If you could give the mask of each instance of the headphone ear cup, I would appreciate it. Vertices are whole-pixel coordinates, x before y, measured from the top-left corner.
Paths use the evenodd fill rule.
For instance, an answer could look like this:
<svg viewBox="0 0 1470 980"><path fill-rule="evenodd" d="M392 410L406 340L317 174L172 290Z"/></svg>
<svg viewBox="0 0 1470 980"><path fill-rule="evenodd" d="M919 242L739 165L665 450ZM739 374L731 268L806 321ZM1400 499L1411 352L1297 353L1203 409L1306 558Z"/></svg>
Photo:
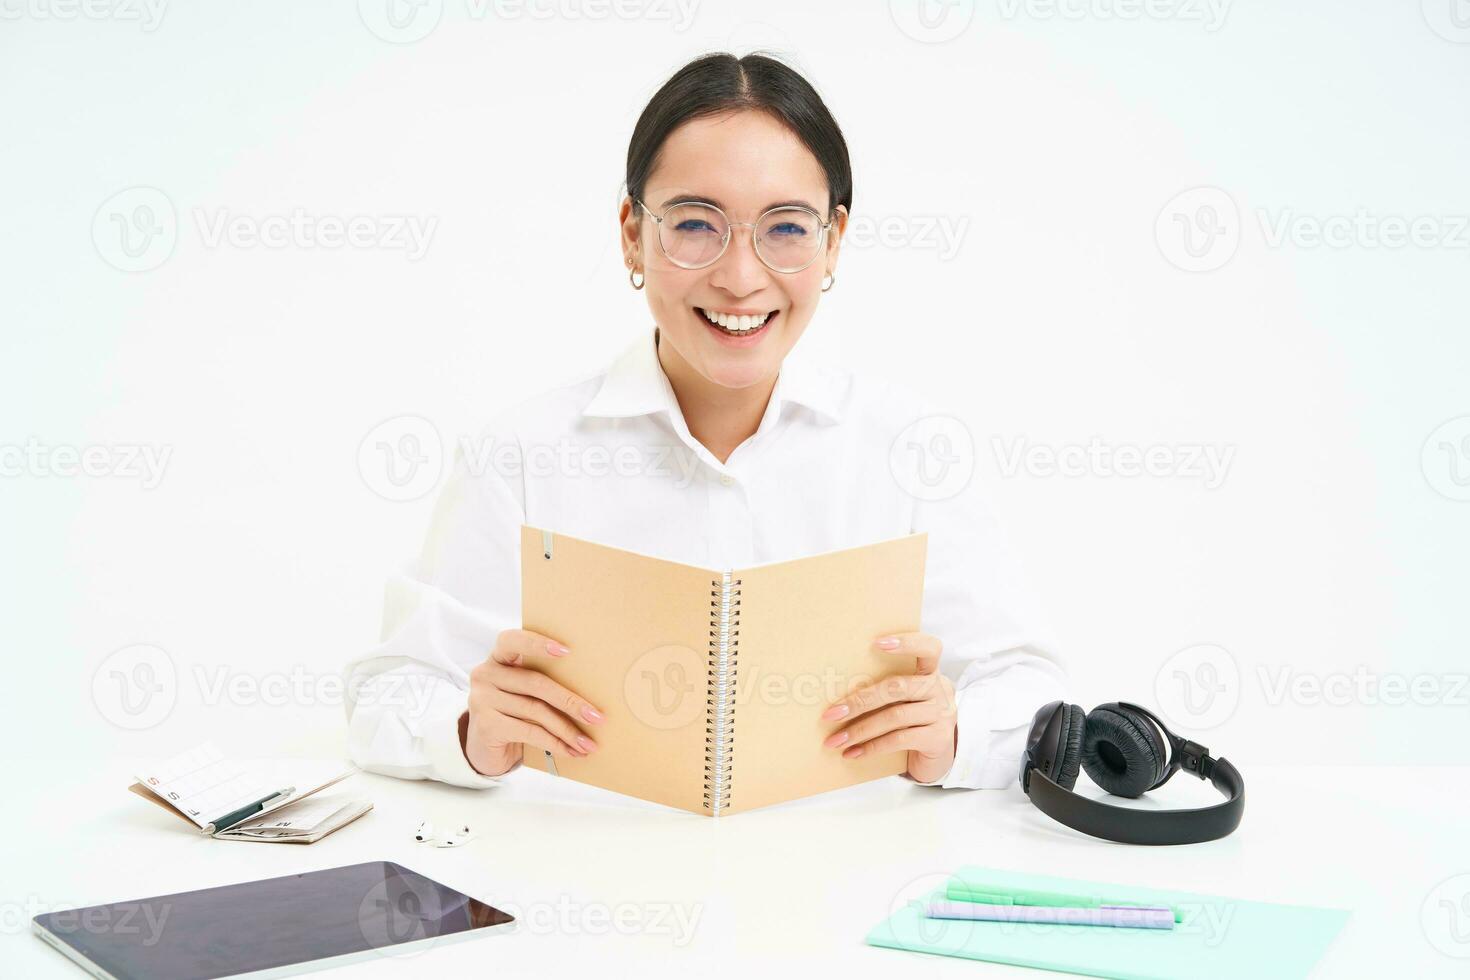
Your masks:
<svg viewBox="0 0 1470 980"><path fill-rule="evenodd" d="M1087 715L1081 753L1081 767L1093 782L1110 794L1130 798L1140 797L1164 775L1166 753L1160 737L1149 720L1117 703L1100 705Z"/></svg>
<svg viewBox="0 0 1470 980"><path fill-rule="evenodd" d="M1069 790L1074 788L1081 764L1083 737L1086 725L1086 714L1079 705L1068 704L1063 707L1063 726L1058 742L1058 752L1053 764L1053 771L1048 774L1059 786Z"/></svg>

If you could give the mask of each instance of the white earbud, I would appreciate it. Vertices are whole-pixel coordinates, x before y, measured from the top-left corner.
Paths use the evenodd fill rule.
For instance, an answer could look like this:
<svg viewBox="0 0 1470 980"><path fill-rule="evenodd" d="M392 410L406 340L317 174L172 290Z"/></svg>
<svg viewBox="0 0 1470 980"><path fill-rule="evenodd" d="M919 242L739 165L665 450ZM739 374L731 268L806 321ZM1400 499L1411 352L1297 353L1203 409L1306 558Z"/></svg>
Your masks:
<svg viewBox="0 0 1470 980"><path fill-rule="evenodd" d="M431 822L426 820L420 823L414 835L414 839L418 842L424 842L432 840L435 835L434 827Z"/></svg>
<svg viewBox="0 0 1470 980"><path fill-rule="evenodd" d="M460 846L475 838L468 825L460 825L457 829L443 838L433 841L434 846L443 848Z"/></svg>

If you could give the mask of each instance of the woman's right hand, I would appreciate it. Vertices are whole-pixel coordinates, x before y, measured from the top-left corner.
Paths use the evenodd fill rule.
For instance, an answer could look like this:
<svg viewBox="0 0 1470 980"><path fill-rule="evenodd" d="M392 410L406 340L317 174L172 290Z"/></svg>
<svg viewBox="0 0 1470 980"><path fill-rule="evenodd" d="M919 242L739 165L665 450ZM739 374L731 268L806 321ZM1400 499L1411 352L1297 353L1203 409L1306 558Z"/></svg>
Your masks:
<svg viewBox="0 0 1470 980"><path fill-rule="evenodd" d="M525 655L544 652L555 657L566 657L572 652L552 638L522 629L502 630L489 657L470 672L469 711L461 726L461 740L466 759L477 772L487 776L498 776L521 764L525 746L552 752L552 756L580 758L598 750L597 744L581 730L579 723L600 724L606 719L595 706L537 670L522 666Z"/></svg>

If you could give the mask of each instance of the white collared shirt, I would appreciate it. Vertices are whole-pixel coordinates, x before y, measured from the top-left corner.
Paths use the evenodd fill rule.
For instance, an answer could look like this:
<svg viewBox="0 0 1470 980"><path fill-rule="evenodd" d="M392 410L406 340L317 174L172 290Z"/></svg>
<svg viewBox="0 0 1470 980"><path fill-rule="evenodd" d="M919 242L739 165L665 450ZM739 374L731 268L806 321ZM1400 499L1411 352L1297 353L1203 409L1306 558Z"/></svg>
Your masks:
<svg viewBox="0 0 1470 980"><path fill-rule="evenodd" d="M469 767L459 743L458 720L467 707L468 671L488 656L501 629L520 627L519 529L522 522L615 547L702 567L733 568L786 560L928 531L921 629L942 641L941 670L955 682L958 698L957 758L936 786L994 788L1015 782L1028 725L1040 705L1064 697L1065 671L1016 577L976 479L941 500L895 471L891 457L896 439L916 421L944 415L899 388L810 364L799 343L784 362L758 430L722 463L690 434L649 332L640 336L603 374L531 398L486 428L478 442L459 449L452 475L441 493L422 554L388 583L381 643L348 663L349 754L364 769L406 778L428 778L470 787L495 784Z"/></svg>

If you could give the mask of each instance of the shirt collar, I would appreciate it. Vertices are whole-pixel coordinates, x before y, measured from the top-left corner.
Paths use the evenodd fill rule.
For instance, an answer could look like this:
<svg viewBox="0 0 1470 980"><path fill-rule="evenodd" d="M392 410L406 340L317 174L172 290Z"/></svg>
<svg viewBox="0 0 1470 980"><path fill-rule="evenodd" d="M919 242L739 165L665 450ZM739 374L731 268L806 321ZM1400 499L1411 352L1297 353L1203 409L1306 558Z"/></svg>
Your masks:
<svg viewBox="0 0 1470 980"><path fill-rule="evenodd" d="M583 416L611 418L640 416L665 411L677 415L678 407L672 387L658 360L655 329L654 333L642 335L619 355L606 372L599 390L583 410ZM772 396L778 410L789 403L807 407L824 423L840 423L846 387L841 378L813 363L799 342L783 361Z"/></svg>

